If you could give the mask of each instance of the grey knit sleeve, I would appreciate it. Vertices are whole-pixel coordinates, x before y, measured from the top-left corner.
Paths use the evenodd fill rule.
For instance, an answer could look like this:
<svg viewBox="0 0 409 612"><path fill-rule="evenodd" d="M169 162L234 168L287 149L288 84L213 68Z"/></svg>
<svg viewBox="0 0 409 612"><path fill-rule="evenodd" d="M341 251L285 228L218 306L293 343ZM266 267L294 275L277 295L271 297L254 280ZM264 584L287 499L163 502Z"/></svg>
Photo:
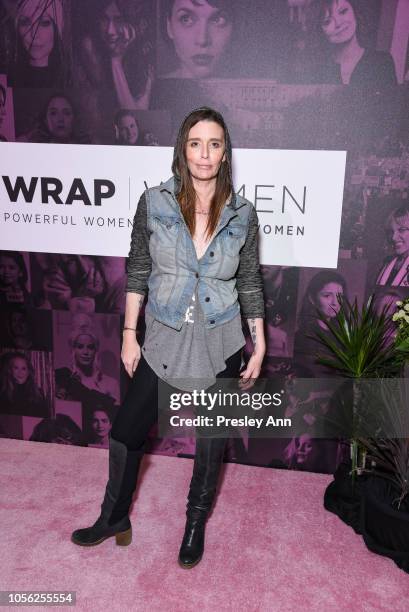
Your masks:
<svg viewBox="0 0 409 612"><path fill-rule="evenodd" d="M127 279L126 292L133 292L146 295L148 288L148 281L152 268L152 262L149 250L149 234L147 224L147 206L145 192L140 198L134 217L129 255L126 263Z"/></svg>
<svg viewBox="0 0 409 612"><path fill-rule="evenodd" d="M246 241L240 252L240 260L236 277L236 284L242 315L246 318L265 318L265 313L263 289L263 281L259 265L258 242L258 232L259 224L257 214L252 204L249 217Z"/></svg>

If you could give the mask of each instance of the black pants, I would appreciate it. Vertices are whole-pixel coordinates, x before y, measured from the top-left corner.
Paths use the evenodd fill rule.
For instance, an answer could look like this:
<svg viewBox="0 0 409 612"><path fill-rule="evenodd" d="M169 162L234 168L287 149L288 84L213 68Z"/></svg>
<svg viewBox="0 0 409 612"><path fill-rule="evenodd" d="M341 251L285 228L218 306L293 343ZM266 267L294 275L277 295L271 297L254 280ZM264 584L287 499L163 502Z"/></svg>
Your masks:
<svg viewBox="0 0 409 612"><path fill-rule="evenodd" d="M128 390L115 419L112 426L111 435L114 439L121 442L127 446L128 450L138 450L143 447L153 424L158 421L158 377L141 354L140 360L130 383ZM242 349L240 349L226 360L226 368L217 374L216 378L238 378L241 364L241 357Z"/></svg>

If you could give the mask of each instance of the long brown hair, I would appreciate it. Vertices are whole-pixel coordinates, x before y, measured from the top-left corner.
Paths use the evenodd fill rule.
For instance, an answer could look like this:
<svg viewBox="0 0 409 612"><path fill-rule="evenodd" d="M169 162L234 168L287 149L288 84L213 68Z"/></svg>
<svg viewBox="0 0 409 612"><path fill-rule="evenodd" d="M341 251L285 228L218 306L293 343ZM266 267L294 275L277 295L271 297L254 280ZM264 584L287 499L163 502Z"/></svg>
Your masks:
<svg viewBox="0 0 409 612"><path fill-rule="evenodd" d="M34 368L30 359L25 353L18 351L14 351L7 354L6 353L4 365L1 372L0 389L1 394L6 396L9 401L14 401L19 385L15 381L13 374L13 362L16 358L25 361L28 372L28 376L25 382L20 387L24 389L26 393L26 398L27 402L34 402L43 399L42 391L37 386L35 380L35 373Z"/></svg>
<svg viewBox="0 0 409 612"><path fill-rule="evenodd" d="M223 128L225 143L225 160L221 164L216 180L216 189L211 201L206 232L207 236L211 236L216 228L222 208L229 197L233 192L232 169L232 147L229 133L222 115L217 111L208 107L201 107L192 111L183 121L179 131L174 149L172 171L179 184L179 188L176 195L183 216L192 236L195 230L195 210L196 194L186 160L186 145L190 129L197 123L202 120L215 122Z"/></svg>

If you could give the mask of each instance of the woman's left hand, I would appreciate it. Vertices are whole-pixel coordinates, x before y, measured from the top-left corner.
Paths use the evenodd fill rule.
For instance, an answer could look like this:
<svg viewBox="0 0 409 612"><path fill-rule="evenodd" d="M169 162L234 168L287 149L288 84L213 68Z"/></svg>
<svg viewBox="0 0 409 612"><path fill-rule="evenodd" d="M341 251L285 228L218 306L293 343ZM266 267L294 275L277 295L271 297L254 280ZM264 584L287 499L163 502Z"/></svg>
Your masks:
<svg viewBox="0 0 409 612"><path fill-rule="evenodd" d="M255 381L260 375L261 367L264 357L265 352L257 352L252 354L247 364L246 369L240 372L239 386L241 390L246 390L250 388L254 385Z"/></svg>

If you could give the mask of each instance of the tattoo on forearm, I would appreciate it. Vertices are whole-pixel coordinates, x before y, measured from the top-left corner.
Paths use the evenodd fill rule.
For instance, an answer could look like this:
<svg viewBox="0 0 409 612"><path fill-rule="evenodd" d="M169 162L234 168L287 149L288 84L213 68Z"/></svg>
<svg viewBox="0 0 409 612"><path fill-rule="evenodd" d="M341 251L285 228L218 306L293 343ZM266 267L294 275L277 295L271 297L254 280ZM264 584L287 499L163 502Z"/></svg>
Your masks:
<svg viewBox="0 0 409 612"><path fill-rule="evenodd" d="M250 329L251 336L253 344L253 349L255 352L256 348L256 341L257 337L256 328L256 324L255 319L249 319Z"/></svg>

